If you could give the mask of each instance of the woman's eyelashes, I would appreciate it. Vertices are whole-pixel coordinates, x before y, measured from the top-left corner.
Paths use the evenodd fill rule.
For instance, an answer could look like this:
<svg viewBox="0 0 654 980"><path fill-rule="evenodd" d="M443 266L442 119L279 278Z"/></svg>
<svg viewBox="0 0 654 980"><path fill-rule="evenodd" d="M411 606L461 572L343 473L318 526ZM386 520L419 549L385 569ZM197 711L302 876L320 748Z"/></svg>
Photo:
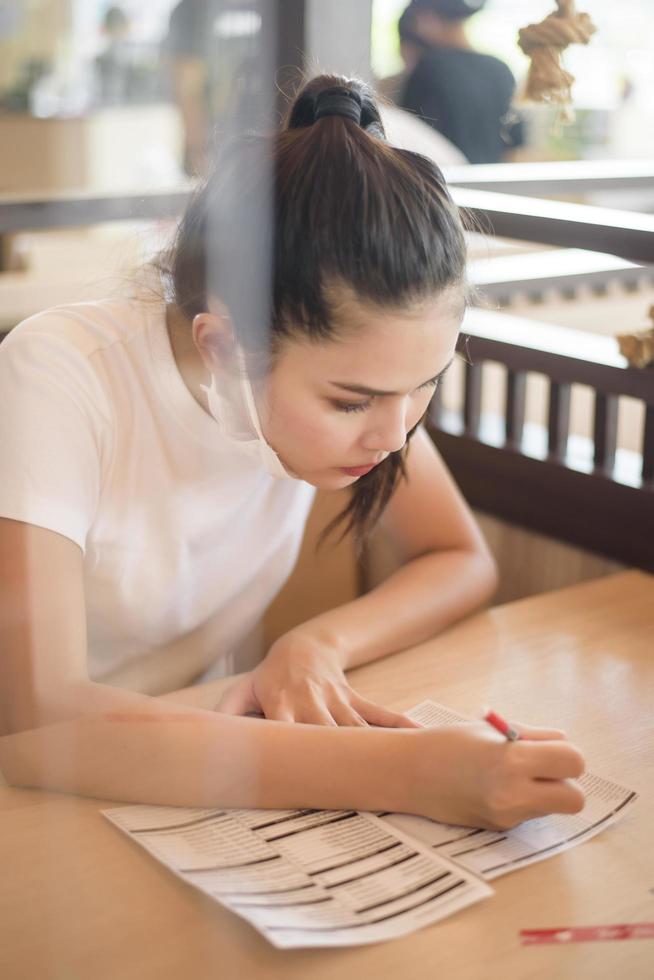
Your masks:
<svg viewBox="0 0 654 980"><path fill-rule="evenodd" d="M347 413L364 411L369 408L375 399L374 396L364 401L355 403L349 403L338 401L332 401L332 406L339 411ZM433 378L428 381L417 389L416 392L423 391L430 388L435 390L441 378Z"/></svg>
<svg viewBox="0 0 654 980"><path fill-rule="evenodd" d="M356 403L332 402L334 408L335 408L339 411L347 413L365 411L372 403L373 398L364 402Z"/></svg>

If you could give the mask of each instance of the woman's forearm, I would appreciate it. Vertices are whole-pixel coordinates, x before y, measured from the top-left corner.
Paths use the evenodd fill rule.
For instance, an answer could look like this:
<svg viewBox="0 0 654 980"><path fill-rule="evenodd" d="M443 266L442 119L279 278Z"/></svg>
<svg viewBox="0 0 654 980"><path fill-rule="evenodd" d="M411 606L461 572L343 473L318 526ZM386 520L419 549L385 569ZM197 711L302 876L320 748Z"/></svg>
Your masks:
<svg viewBox="0 0 654 980"><path fill-rule="evenodd" d="M368 593L344 605L320 615L302 625L302 631L313 631L323 641L337 651L344 668L349 669L381 657L423 642L487 601L496 587L496 574L492 559L482 551L449 551L427 554L409 562Z"/></svg>
<svg viewBox="0 0 654 980"><path fill-rule="evenodd" d="M332 808L401 809L406 800L407 740L413 732L297 725L224 715L135 695L124 699L124 692L117 692L123 699L100 711L0 738L0 769L11 784L130 802L183 806L287 808L301 806Z"/></svg>

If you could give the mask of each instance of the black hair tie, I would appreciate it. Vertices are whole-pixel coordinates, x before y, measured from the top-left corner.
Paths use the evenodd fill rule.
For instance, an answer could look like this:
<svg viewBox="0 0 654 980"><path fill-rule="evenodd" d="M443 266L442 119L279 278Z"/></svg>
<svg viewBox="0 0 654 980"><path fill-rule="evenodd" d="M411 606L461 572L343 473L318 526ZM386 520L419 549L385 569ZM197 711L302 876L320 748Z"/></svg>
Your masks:
<svg viewBox="0 0 654 980"><path fill-rule="evenodd" d="M315 121L328 116L340 116L349 119L359 125L361 124L362 104L360 96L356 92L340 87L336 87L324 90L317 95L315 103Z"/></svg>

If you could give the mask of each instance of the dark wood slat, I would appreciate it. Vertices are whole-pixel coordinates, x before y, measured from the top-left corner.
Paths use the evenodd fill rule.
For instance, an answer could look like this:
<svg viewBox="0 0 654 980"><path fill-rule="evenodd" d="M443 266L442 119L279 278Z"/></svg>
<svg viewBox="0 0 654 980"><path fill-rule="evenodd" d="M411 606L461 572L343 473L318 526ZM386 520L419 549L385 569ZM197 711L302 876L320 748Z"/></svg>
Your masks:
<svg viewBox="0 0 654 980"><path fill-rule="evenodd" d="M481 417L482 391L482 364L467 362L465 366L464 397L464 424L466 433L470 435L478 435Z"/></svg>
<svg viewBox="0 0 654 980"><path fill-rule="evenodd" d="M605 396L596 392L595 396L594 419L594 465L596 470L609 474L613 471L617 444L618 411L619 405L618 398L614 396Z"/></svg>
<svg viewBox="0 0 654 980"><path fill-rule="evenodd" d="M511 448L519 448L522 440L525 416L527 374L523 372L518 372L508 369L506 380L505 429L506 445Z"/></svg>
<svg viewBox="0 0 654 980"><path fill-rule="evenodd" d="M178 217L182 213L191 193L190 188L182 188L167 191L109 195L79 194L59 195L52 197L41 196L0 199L0 234L29 230L84 226L104 222L128 220L158 220Z"/></svg>
<svg viewBox="0 0 654 980"><path fill-rule="evenodd" d="M548 451L550 458L560 461L565 461L569 433L570 415L571 385L550 381L548 420Z"/></svg>
<svg viewBox="0 0 654 980"><path fill-rule="evenodd" d="M583 548L589 551L654 573L654 551L651 532L654 510L654 489L633 488L597 473L584 473L567 468L556 461L535 459L482 443L473 438L441 431L431 434L467 500L473 507L512 523Z"/></svg>
<svg viewBox="0 0 654 980"><path fill-rule="evenodd" d="M646 410L642 455L643 459L642 468L642 475L643 483L650 484L654 484L654 408L650 406ZM654 542L650 541L650 546L654 547Z"/></svg>
<svg viewBox="0 0 654 980"><path fill-rule="evenodd" d="M654 216L650 215L564 202L475 190L453 186L451 191L456 204L473 217L468 223L471 231L482 229L498 236L566 247L573 247L608 253L638 263L646 264L654 262Z"/></svg>

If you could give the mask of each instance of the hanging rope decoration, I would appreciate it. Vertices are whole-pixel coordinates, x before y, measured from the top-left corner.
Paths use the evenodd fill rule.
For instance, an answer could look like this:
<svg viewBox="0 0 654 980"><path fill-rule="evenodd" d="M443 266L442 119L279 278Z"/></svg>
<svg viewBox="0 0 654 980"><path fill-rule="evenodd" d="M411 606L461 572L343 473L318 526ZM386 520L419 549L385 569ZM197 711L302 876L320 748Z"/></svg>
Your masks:
<svg viewBox="0 0 654 980"><path fill-rule="evenodd" d="M574 0L556 0L558 9L539 23L529 25L519 31L519 46L531 60L525 91L525 97L534 101L558 104L562 107L562 121L568 123L574 121L574 114L571 108L571 88L575 78L562 67L561 58L565 48L574 43L587 44L597 29L587 13L577 13Z"/></svg>
<svg viewBox="0 0 654 980"><path fill-rule="evenodd" d="M631 366L639 368L644 368L650 365L654 366L654 305L648 310L653 326L643 331L617 336L620 352L628 361Z"/></svg>

